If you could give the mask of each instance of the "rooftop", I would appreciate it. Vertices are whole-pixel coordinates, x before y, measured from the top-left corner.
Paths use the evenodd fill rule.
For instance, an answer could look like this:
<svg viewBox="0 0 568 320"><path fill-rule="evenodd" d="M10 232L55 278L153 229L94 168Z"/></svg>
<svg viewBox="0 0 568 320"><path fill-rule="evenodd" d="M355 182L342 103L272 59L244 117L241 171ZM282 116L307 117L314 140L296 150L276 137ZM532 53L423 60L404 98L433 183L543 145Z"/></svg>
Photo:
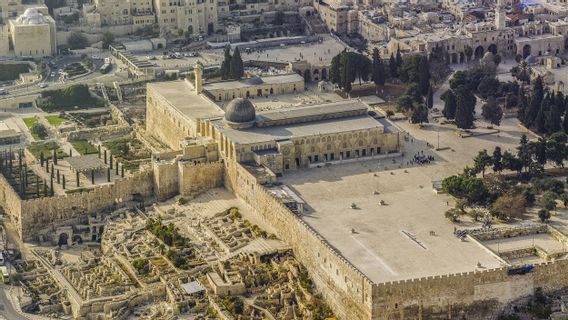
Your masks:
<svg viewBox="0 0 568 320"><path fill-rule="evenodd" d="M259 143L277 140L287 140L291 138L295 138L308 136L323 135L367 129L378 128L383 129L383 125L368 115L352 117L318 121L288 125L265 127L254 127L240 130L228 128L225 126L223 121L217 120L212 122L218 129L222 133L231 140L240 144L248 144Z"/></svg>
<svg viewBox="0 0 568 320"><path fill-rule="evenodd" d="M250 78L238 80L228 81L224 81L211 83L207 83L203 85L204 90L227 90L243 88L265 84L269 85L274 84L280 84L296 82L302 82L305 80L301 76L295 73L287 74L269 76L257 77Z"/></svg>
<svg viewBox="0 0 568 320"><path fill-rule="evenodd" d="M224 113L218 106L202 95L196 94L192 86L188 82L181 80L177 81L148 83L148 88L154 89L163 97L168 101L170 105L181 113L185 117L192 120L218 117L222 117Z"/></svg>

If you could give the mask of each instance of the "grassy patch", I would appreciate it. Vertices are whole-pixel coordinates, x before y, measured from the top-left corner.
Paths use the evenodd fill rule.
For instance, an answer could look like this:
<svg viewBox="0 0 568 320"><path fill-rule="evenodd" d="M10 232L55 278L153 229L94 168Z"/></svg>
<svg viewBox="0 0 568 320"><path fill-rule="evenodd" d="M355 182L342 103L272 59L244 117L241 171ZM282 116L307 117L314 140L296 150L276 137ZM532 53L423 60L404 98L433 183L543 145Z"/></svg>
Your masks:
<svg viewBox="0 0 568 320"><path fill-rule="evenodd" d="M31 117L27 118L24 118L22 119L27 127L28 127L29 130L38 120L36 117Z"/></svg>
<svg viewBox="0 0 568 320"><path fill-rule="evenodd" d="M87 108L100 107L104 106L104 102L102 100L91 95L87 85L73 85L63 89L43 91L42 96L38 104L41 109L47 112L64 111L73 110L81 108Z"/></svg>
<svg viewBox="0 0 568 320"><path fill-rule="evenodd" d="M61 124L65 122L65 119L62 118L58 116L45 116L46 119L52 126L57 127L61 125Z"/></svg>
<svg viewBox="0 0 568 320"><path fill-rule="evenodd" d="M21 73L24 73L29 72L29 65L26 63L14 64L10 63L8 64L1 64L0 69L0 81L7 81L14 80L18 79Z"/></svg>
<svg viewBox="0 0 568 320"><path fill-rule="evenodd" d="M124 164L125 169L131 171L135 171L139 169L139 164L137 160L149 159L151 155L150 152L145 149L143 145L139 140L131 138L122 138L103 143L103 146L109 150L115 159L119 160L120 162Z"/></svg>
<svg viewBox="0 0 568 320"><path fill-rule="evenodd" d="M36 141L43 140L38 135L32 132L31 131L32 126L39 121L38 120L36 117L30 117L28 118L24 118L22 119L24 122L27 128L29 129L32 136Z"/></svg>
<svg viewBox="0 0 568 320"><path fill-rule="evenodd" d="M33 154L36 159L40 159L40 155L43 151L44 157L44 158L48 158L52 156L54 148L55 149L57 149L57 155L58 159L61 159L68 156L59 146L57 143L53 142L47 142L45 143L39 143L28 146L28 150Z"/></svg>
<svg viewBox="0 0 568 320"><path fill-rule="evenodd" d="M79 153L83 155L88 154L94 154L98 153L98 149L93 145L86 140L77 140L73 141L69 141L73 146Z"/></svg>

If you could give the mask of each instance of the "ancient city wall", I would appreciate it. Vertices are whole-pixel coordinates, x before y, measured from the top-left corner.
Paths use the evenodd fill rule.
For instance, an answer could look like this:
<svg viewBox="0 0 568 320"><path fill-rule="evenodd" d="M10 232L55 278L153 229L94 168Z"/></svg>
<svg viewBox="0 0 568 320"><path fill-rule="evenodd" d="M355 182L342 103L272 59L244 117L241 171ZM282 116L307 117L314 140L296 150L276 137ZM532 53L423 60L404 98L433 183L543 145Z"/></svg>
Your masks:
<svg viewBox="0 0 568 320"><path fill-rule="evenodd" d="M373 319L425 319L437 316L443 316L447 319L458 319L462 314L466 314L468 319L481 319L490 314L494 314L505 303L534 294L534 290L539 287L549 292L568 287L568 275L566 271L568 260L553 261L536 265L532 272L522 275L507 275L508 267L470 272L375 284L373 291Z"/></svg>
<svg viewBox="0 0 568 320"><path fill-rule="evenodd" d="M163 201L176 195L179 193L179 185L178 166L176 160L166 161L154 162L153 165L154 174L153 178L154 186L155 186L154 190L158 201Z"/></svg>
<svg viewBox="0 0 568 320"><path fill-rule="evenodd" d="M371 301L373 290L372 282L337 252L323 237L283 205L270 193L262 186L258 184L253 176L239 164L228 160L225 169L225 185L251 205L264 221L272 226L277 232L277 236L292 246L295 254L307 268L317 287L339 318L352 320L363 319L371 319Z"/></svg>
<svg viewBox="0 0 568 320"><path fill-rule="evenodd" d="M180 160L173 159L168 161L162 161L154 164L154 175L153 180L155 187L155 193L159 201L165 200L179 194L184 197L192 198L207 190L218 187L223 186L223 177L224 167L222 162L202 163L185 162Z"/></svg>
<svg viewBox="0 0 568 320"><path fill-rule="evenodd" d="M33 240L38 235L39 231L49 228L61 223L68 223L74 220L78 221L86 215L110 208L119 207L132 199L132 195L138 193L144 196L153 196L152 170L144 169L129 177L114 182L114 183L94 188L92 191L87 192L21 201L21 227L19 231L21 237L24 241Z"/></svg>
<svg viewBox="0 0 568 320"><path fill-rule="evenodd" d="M20 218L22 210L22 202L19 196L13 189L9 183L4 176L0 173L0 206L7 215L20 233L22 227Z"/></svg>
<svg viewBox="0 0 568 320"><path fill-rule="evenodd" d="M183 196L192 198L203 192L223 185L223 178L224 166L222 162L218 162L198 164L179 162L179 193Z"/></svg>
<svg viewBox="0 0 568 320"><path fill-rule="evenodd" d="M146 128L147 132L174 150L180 150L180 142L189 136L194 136L195 128L191 127L180 113L173 109L165 99L155 92L151 85L147 85L147 89ZM187 127L186 126L190 126L187 131L183 129Z"/></svg>

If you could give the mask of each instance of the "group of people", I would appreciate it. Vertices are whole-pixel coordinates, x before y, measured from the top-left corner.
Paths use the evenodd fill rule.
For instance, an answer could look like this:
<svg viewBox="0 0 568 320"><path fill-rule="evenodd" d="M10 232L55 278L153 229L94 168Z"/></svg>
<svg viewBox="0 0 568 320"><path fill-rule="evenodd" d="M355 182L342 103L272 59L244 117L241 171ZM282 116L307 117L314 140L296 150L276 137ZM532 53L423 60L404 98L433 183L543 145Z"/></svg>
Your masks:
<svg viewBox="0 0 568 320"><path fill-rule="evenodd" d="M412 165L417 164L421 165L426 164L430 164L430 162L434 161L434 157L430 155L424 155L423 151L420 151L415 154L411 160L407 161L407 165Z"/></svg>

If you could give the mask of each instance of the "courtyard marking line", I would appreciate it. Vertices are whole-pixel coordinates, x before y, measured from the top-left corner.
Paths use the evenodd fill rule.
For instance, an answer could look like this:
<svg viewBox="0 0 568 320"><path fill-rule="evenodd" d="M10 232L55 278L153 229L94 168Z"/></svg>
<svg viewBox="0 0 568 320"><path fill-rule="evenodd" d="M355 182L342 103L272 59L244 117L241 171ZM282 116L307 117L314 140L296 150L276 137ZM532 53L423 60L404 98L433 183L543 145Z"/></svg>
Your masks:
<svg viewBox="0 0 568 320"><path fill-rule="evenodd" d="M371 256L386 270L390 273L395 276L399 275L389 267L384 261L368 248L365 245L352 235L349 236Z"/></svg>

